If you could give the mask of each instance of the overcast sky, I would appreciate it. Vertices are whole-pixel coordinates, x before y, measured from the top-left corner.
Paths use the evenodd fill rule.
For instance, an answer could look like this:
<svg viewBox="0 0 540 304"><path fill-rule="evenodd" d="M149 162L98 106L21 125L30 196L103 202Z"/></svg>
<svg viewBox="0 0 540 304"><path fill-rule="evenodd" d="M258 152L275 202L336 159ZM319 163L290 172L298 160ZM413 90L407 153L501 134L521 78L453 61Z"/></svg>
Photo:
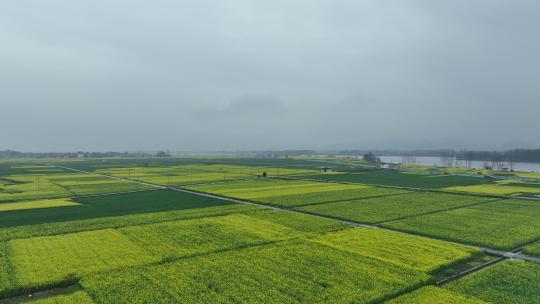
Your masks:
<svg viewBox="0 0 540 304"><path fill-rule="evenodd" d="M518 147L540 148L540 1L499 0L369 0L301 0L85 1L28 1L0 1L0 148L28 151L111 150L190 150L394 148L409 149L445 148L502 149Z"/></svg>

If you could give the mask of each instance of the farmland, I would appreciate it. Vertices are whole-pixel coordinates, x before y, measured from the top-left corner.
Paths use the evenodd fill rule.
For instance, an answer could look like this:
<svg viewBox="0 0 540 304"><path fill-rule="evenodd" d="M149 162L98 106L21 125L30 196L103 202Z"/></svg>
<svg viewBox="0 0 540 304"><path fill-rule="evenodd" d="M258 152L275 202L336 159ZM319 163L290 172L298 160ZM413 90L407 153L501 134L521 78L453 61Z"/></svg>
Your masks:
<svg viewBox="0 0 540 304"><path fill-rule="evenodd" d="M350 172L351 166L331 158L318 160L215 158L198 158L53 160L44 164L29 160L0 161L0 303L142 303L351 303L454 303L477 304L502 303L538 303L531 278L538 277L538 263L507 260L470 274L443 286L435 287L436 281L491 258L478 246L508 250L524 245L523 254L538 256L540 204L536 201L497 196L456 193L460 187L517 187L537 189L529 183L500 183L481 178L365 169L365 163L359 161L357 171ZM333 172L321 174L321 166L331 168ZM527 287L516 294L517 284Z"/></svg>
<svg viewBox="0 0 540 304"><path fill-rule="evenodd" d="M529 245L524 248L524 252L529 255L533 256L540 257L540 242L537 243Z"/></svg>
<svg viewBox="0 0 540 304"><path fill-rule="evenodd" d="M506 250L530 243L540 239L540 205L537 201L519 200L502 200L482 205L463 208L435 214L415 217L386 223L383 226L408 232L412 232L428 236Z"/></svg>
<svg viewBox="0 0 540 304"><path fill-rule="evenodd" d="M229 303L248 302L252 303L289 302L304 303L327 302L344 302L367 303L398 293L426 282L430 277L421 272L399 267L328 247L302 241L293 241L270 246L257 247L243 250L182 260L158 266L140 268L116 273L112 276L91 276L82 280L82 286L96 299L101 302L132 303L151 298L154 303ZM187 290L181 293L173 292L176 290ZM149 279L142 280L143 276Z"/></svg>
<svg viewBox="0 0 540 304"><path fill-rule="evenodd" d="M367 184L401 187L432 189L460 186L468 186L488 183L490 182L480 178L450 175L392 171L371 170L367 171L342 174L330 174L307 176L304 178L319 180Z"/></svg>
<svg viewBox="0 0 540 304"><path fill-rule="evenodd" d="M364 223L379 223L392 220L417 216L418 215L483 203L494 199L480 197L456 195L452 194L423 192L413 192L405 194L354 200L310 206L300 207L299 210L317 214L326 215L347 220L351 220Z"/></svg>
<svg viewBox="0 0 540 304"><path fill-rule="evenodd" d="M281 180L267 180L243 181L231 183L195 186L187 187L189 189L235 198L256 201L261 203L288 207L346 200L357 198L363 198L395 194L406 193L407 191L361 185L338 184L293 180Z"/></svg>
<svg viewBox="0 0 540 304"><path fill-rule="evenodd" d="M471 297L467 297L458 293L455 293L445 289L433 287L425 287L418 290L408 294L399 297L393 300L385 302L385 304L486 304L488 303Z"/></svg>
<svg viewBox="0 0 540 304"><path fill-rule="evenodd" d="M538 279L540 276L540 265L521 261L508 261L499 264L491 268L481 271L461 280L448 285L448 289L462 294L471 296L489 303L500 304L514 303L527 304L540 303L540 290L538 287Z"/></svg>

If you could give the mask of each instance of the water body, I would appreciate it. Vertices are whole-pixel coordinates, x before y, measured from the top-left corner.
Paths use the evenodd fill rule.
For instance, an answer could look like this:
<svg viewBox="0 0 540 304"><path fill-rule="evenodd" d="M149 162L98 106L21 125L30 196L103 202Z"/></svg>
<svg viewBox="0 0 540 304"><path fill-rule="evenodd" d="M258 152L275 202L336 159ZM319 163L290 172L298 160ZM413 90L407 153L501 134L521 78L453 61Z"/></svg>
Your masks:
<svg viewBox="0 0 540 304"><path fill-rule="evenodd" d="M443 166L443 160L439 157L417 156L412 156L407 160L415 160L414 164L418 165L431 166ZM517 171L528 172L540 172L540 163L513 162L512 166L513 170ZM404 158L401 156L378 156L382 162L391 163L397 164L404 163ZM491 166L491 162L487 161L470 161L470 167L472 168L483 169L486 163ZM466 165L465 161L453 159L453 167L465 167ZM510 164L504 161L503 166L510 168Z"/></svg>

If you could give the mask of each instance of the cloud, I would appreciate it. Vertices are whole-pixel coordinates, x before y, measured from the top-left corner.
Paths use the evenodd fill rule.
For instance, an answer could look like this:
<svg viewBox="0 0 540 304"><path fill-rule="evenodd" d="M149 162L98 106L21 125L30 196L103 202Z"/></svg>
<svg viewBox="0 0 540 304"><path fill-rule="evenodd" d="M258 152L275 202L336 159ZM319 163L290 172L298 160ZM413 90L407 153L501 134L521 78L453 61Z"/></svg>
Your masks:
<svg viewBox="0 0 540 304"><path fill-rule="evenodd" d="M166 1L117 1L88 3L60 0L45 2L35 0L24 6L10 1L0 3L0 148L40 151L89 150L170 150L328 148L511 148L516 145L540 147L537 131L540 127L540 90L537 84L540 74L540 42L537 37L539 2L526 0L388 1L315 0L311 1Z"/></svg>

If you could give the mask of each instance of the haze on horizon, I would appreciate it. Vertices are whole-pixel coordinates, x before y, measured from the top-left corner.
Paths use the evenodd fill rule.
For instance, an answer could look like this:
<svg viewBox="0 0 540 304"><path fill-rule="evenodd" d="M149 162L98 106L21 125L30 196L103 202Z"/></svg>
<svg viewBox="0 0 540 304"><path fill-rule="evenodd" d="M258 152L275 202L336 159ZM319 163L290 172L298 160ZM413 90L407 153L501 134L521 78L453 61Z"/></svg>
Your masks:
<svg viewBox="0 0 540 304"><path fill-rule="evenodd" d="M532 0L378 1L328 0L226 1L208 0L186 1L34 1L3 1L0 6L0 148L26 151L111 150L246 150L269 149L428 149L432 148L483 149L540 148L540 58L540 2Z"/></svg>

